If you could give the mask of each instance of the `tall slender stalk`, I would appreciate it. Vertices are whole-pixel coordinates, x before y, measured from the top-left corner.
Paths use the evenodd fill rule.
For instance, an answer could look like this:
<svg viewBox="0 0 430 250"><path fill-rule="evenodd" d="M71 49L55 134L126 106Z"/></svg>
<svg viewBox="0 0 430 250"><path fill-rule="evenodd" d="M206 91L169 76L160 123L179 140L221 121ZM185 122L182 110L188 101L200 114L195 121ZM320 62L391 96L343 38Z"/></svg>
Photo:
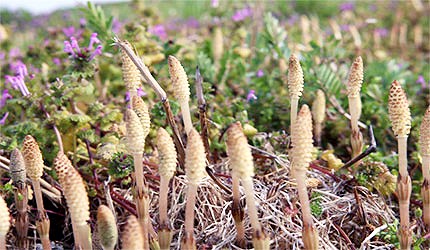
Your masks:
<svg viewBox="0 0 430 250"><path fill-rule="evenodd" d="M201 130L201 135L205 148L205 150L208 162L211 163L212 159L211 158L209 142L208 135L208 125L206 111L206 101L204 96L203 85L203 78L198 67L197 67L195 76L196 80L196 94L198 102L199 114Z"/></svg>
<svg viewBox="0 0 430 250"><path fill-rule="evenodd" d="M314 123L314 136L317 146L321 146L321 137L323 122L325 118L326 104L326 100L325 95L323 91L319 89L320 90L317 90L316 96L312 105L312 115Z"/></svg>
<svg viewBox="0 0 430 250"><path fill-rule="evenodd" d="M169 66L169 70L174 90L173 94L178 101L180 105L184 123L185 131L188 135L192 128L192 123L189 106L190 92L188 80L186 73L178 59L173 56L169 56L168 61Z"/></svg>
<svg viewBox="0 0 430 250"><path fill-rule="evenodd" d="M399 82L395 80L391 85L388 102L389 108L389 117L391 121L393 131L398 141L399 169L399 173L397 189L399 201L400 219L400 227L399 231L400 237L400 243L401 249L410 249L412 238L409 221L409 207L411 192L412 190L411 179L408 173L407 166L407 141L411 126L411 117L407 97Z"/></svg>
<svg viewBox="0 0 430 250"><path fill-rule="evenodd" d="M351 117L351 128L352 132L351 134L352 158L356 157L362 152L363 146L363 137L361 132L360 132L358 124L361 113L362 105L360 95L361 88L363 81L363 62L361 57L359 55L354 61L350 68L347 87L348 98L349 104L349 109ZM360 163L356 163L355 166L356 166Z"/></svg>
<svg viewBox="0 0 430 250"><path fill-rule="evenodd" d="M6 250L6 236L9 230L10 226L10 217L9 211L7 205L2 196L0 196L0 250Z"/></svg>
<svg viewBox="0 0 430 250"><path fill-rule="evenodd" d="M54 164L59 180L61 186L62 186L65 199L66 199L68 210L70 212L76 249L82 248L92 250L92 243L90 226L88 225L88 221L90 221L90 214L89 209L90 205L88 195L85 186L84 181L77 170L73 166L69 159L60 151L54 160Z"/></svg>
<svg viewBox="0 0 430 250"><path fill-rule="evenodd" d="M232 192L233 196L232 207L232 215L235 222L236 232L237 230L236 240L236 244L240 247L245 249L246 245L245 230L243 221L244 217L244 212L240 202L240 197L241 197L239 188L240 184L240 180L239 178L235 176L232 180Z"/></svg>
<svg viewBox="0 0 430 250"><path fill-rule="evenodd" d="M134 160L135 178L135 192L136 206L138 215L138 219L143 233L144 249L149 249L148 232L148 220L145 216L146 211L145 196L148 195L145 189L144 177L143 168L143 153L145 142L145 137L142 129L142 125L136 113L131 109L127 109L126 114L127 143L127 148L128 152L132 155Z"/></svg>
<svg viewBox="0 0 430 250"><path fill-rule="evenodd" d="M188 143L186 149L185 168L188 181L188 187L186 199L187 199L186 209L185 224L185 235L182 240L181 245L182 249L196 249L196 246L194 236L194 215L195 201L197 192L197 188L199 184L206 175L206 171L205 168L206 164L205 160L206 158L203 143L199 134L193 127L189 133Z"/></svg>
<svg viewBox="0 0 430 250"><path fill-rule="evenodd" d="M38 145L35 139L31 135L27 135L24 140L22 149L22 153L24 160L26 168L27 174L31 180L33 186L36 203L38 210L36 225L37 230L40 236L42 243L44 249L50 250L51 248L49 237L50 222L47 214L44 208L42 195L40 185L40 179L43 173L43 168L44 166L42 154Z"/></svg>
<svg viewBox="0 0 430 250"><path fill-rule="evenodd" d="M423 118L420 128L420 138L419 136L420 151L422 158L422 172L424 179L422 186L422 190L421 191L423 199L423 220L428 229L426 230L430 231L430 107L428 107L426 112Z"/></svg>
<svg viewBox="0 0 430 250"><path fill-rule="evenodd" d="M296 122L293 127L292 140L293 149L292 150L292 173L297 182L297 188L301 205L303 225L302 233L305 249L318 249L318 233L313 224L309 200L306 187L306 172L312 157L313 144L312 135L312 117L309 109L307 105L303 105L298 115Z"/></svg>
<svg viewBox="0 0 430 250"><path fill-rule="evenodd" d="M254 174L254 167L252 154L245 135L244 135L241 123L237 122L232 124L227 131L227 152L230 162L232 173L232 178L236 181L240 180L244 188L248 210L253 231L253 243L255 249L270 249L270 239L265 234L258 219L258 213L254 196L253 183L252 178Z"/></svg>
<svg viewBox="0 0 430 250"><path fill-rule="evenodd" d="M169 185L170 179L174 176L176 169L177 160L177 156L174 144L172 139L168 133L165 129L160 127L157 133L157 145L159 156L159 170L160 180L159 203L159 219L160 223L159 232L159 240L161 249L170 249L171 238L170 227L170 223L167 212L168 208L168 197Z"/></svg>
<svg viewBox="0 0 430 250"><path fill-rule="evenodd" d="M15 149L11 152L10 167L10 171L13 182L14 188L15 205L17 210L17 215L15 224L17 235L16 245L18 249L28 249L28 244L27 235L29 222L28 219L28 210L27 206L28 200L28 191L26 181L26 172L24 160L22 155L19 149Z"/></svg>
<svg viewBox="0 0 430 250"><path fill-rule="evenodd" d="M303 71L300 65L299 59L296 55L292 54L289 59L288 85L289 92L291 105L291 109L290 116L291 114L290 123L290 129L295 122L297 116L298 106L299 99L302 94L303 89L304 81Z"/></svg>

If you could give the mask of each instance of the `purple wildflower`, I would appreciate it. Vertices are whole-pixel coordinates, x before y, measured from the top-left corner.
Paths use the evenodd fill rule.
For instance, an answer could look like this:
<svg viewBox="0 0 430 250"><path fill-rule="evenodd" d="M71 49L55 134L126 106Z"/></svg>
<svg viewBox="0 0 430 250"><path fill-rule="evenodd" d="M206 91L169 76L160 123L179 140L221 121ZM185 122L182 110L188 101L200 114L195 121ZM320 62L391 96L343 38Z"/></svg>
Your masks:
<svg viewBox="0 0 430 250"><path fill-rule="evenodd" d="M4 91L3 89L2 95L0 99L0 109L6 105L7 99L11 99L12 97L9 93L7 89L5 89Z"/></svg>
<svg viewBox="0 0 430 250"><path fill-rule="evenodd" d="M21 93L23 96L27 96L31 94L29 92L24 81L24 78L19 75L18 76L14 76L6 75L5 78L5 82L11 84L12 88L17 89L19 89Z"/></svg>
<svg viewBox="0 0 430 250"><path fill-rule="evenodd" d="M137 90L137 96L142 97L142 96L146 96L147 94L140 86ZM128 91L126 91L125 96L125 101L128 102L130 101L130 92Z"/></svg>
<svg viewBox="0 0 430 250"><path fill-rule="evenodd" d="M287 21L287 23L291 26L293 26L299 19L299 15L295 14L291 16L290 16Z"/></svg>
<svg viewBox="0 0 430 250"><path fill-rule="evenodd" d="M264 71L261 69L260 69L256 72L256 76L259 78L263 77L264 75Z"/></svg>
<svg viewBox="0 0 430 250"><path fill-rule="evenodd" d="M99 44L100 42L100 41L97 37L97 33L92 33L90 40L89 47L88 45L88 50L92 50L93 49L93 45L95 44Z"/></svg>
<svg viewBox="0 0 430 250"><path fill-rule="evenodd" d="M64 28L62 30L65 35L65 36L70 37L74 35L75 33L75 28L72 26Z"/></svg>
<svg viewBox="0 0 430 250"><path fill-rule="evenodd" d="M255 90L250 90L247 95L247 99L246 97L247 102L249 102L253 100L256 100L257 98L257 96L255 94Z"/></svg>
<svg viewBox="0 0 430 250"><path fill-rule="evenodd" d="M219 5L219 0L211 0L211 7L213 8L217 8Z"/></svg>
<svg viewBox="0 0 430 250"><path fill-rule="evenodd" d="M19 48L13 48L11 49L10 49L9 53L9 57L12 59L16 58L21 56L22 54Z"/></svg>
<svg viewBox="0 0 430 250"><path fill-rule="evenodd" d="M381 37L387 37L389 32L388 31L386 28L376 28L374 32L380 36Z"/></svg>
<svg viewBox="0 0 430 250"><path fill-rule="evenodd" d="M119 20L114 18L112 24L112 31L116 34L120 32L122 25L122 24Z"/></svg>
<svg viewBox="0 0 430 250"><path fill-rule="evenodd" d="M70 37L70 40L72 49L76 50L79 53L81 53L81 51L78 43L75 37L71 36L73 37Z"/></svg>
<svg viewBox="0 0 430 250"><path fill-rule="evenodd" d="M81 27L85 27L87 23L86 19L84 18L80 18L79 22Z"/></svg>
<svg viewBox="0 0 430 250"><path fill-rule="evenodd" d="M159 37L160 39L165 40L167 39L167 33L164 26L160 24L150 27L149 32L152 34Z"/></svg>
<svg viewBox="0 0 430 250"><path fill-rule="evenodd" d="M252 11L250 7L247 7L236 11L232 17L232 19L234 22L238 22L243 20L252 15Z"/></svg>
<svg viewBox="0 0 430 250"><path fill-rule="evenodd" d="M421 88L423 89L427 88L427 83L424 77L425 76L419 75L417 80L416 83L421 84Z"/></svg>
<svg viewBox="0 0 430 250"><path fill-rule="evenodd" d="M186 25L187 27L196 29L199 28L200 25L197 19L192 17L190 18L186 21Z"/></svg>
<svg viewBox="0 0 430 250"><path fill-rule="evenodd" d="M137 90L137 95L140 97L148 95L147 94L140 86Z"/></svg>
<svg viewBox="0 0 430 250"><path fill-rule="evenodd" d="M61 59L57 57L56 57L52 59L53 63L58 66L61 65Z"/></svg>
<svg viewBox="0 0 430 250"><path fill-rule="evenodd" d="M349 25L348 24L344 24L340 26L342 32L343 31L348 31L349 29Z"/></svg>
<svg viewBox="0 0 430 250"><path fill-rule="evenodd" d="M17 62L11 64L11 70L15 72L15 74L21 76L23 78L28 75L28 73L26 65L21 61L17 61Z"/></svg>
<svg viewBox="0 0 430 250"><path fill-rule="evenodd" d="M6 56L6 53L4 52L0 52L0 60L4 60Z"/></svg>
<svg viewBox="0 0 430 250"><path fill-rule="evenodd" d="M353 11L355 8L355 4L352 2L346 2L339 5L339 10L342 12L349 11Z"/></svg>
<svg viewBox="0 0 430 250"><path fill-rule="evenodd" d="M103 54L102 53L102 47L103 46L99 45L97 47L92 53L88 60L89 61L93 60L95 56Z"/></svg>
<svg viewBox="0 0 430 250"><path fill-rule="evenodd" d="M74 56L72 57L76 57L76 55L72 47L70 42L68 41L64 41L64 52L69 53L67 54Z"/></svg>
<svg viewBox="0 0 430 250"><path fill-rule="evenodd" d="M9 112L6 112L2 118L0 120L0 125L4 125L7 118L9 114Z"/></svg>

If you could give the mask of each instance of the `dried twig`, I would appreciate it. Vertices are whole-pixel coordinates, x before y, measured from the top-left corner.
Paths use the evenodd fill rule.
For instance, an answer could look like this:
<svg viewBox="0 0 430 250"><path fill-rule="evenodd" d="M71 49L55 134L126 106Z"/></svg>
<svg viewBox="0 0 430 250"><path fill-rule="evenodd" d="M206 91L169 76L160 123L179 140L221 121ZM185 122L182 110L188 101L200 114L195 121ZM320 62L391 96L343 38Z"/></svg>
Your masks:
<svg viewBox="0 0 430 250"><path fill-rule="evenodd" d="M207 160L211 163L211 159L209 142L208 137L208 126L206 116L207 118L206 111L206 102L204 96L203 88L202 84L203 82L203 78L200 73L199 67L197 65L196 72L196 93L198 101L199 115L201 128L201 132L200 132L205 149L206 155Z"/></svg>

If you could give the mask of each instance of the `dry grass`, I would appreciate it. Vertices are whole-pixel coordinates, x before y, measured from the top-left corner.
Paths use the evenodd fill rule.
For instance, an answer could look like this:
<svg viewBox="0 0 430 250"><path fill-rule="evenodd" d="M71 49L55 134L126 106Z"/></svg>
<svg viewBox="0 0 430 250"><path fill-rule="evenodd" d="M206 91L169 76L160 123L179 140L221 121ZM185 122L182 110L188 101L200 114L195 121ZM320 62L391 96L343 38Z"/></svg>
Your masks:
<svg viewBox="0 0 430 250"><path fill-rule="evenodd" d="M319 193L320 204L323 211L321 217L315 220L315 225L318 230L320 239L319 245L320 249L350 249L351 242L359 244L377 228L394 221L396 213L391 209L396 206L391 201L370 192L365 188L360 186L356 187L361 206L357 204L351 184L343 182L335 182L332 178L317 171L308 171L309 178L316 178L322 182L318 188L308 188L309 192ZM279 170L263 176L259 175L254 177L255 198L258 204L259 217L263 228L271 240L271 249L303 249L302 236L302 223L295 184L289 180L289 163L278 157L276 164ZM232 202L228 194L216 185L213 180L207 178L199 185L196 203L194 232L197 246L201 247L205 246L211 249L241 249L234 245L236 238L235 224L230 210ZM180 241L184 233L184 215L186 200L187 181L185 175L173 177L172 184L172 191L169 195L169 208L168 212L173 225L172 231L173 235L171 249L180 249ZM392 249L393 247L374 236L367 241L364 249ZM227 161L214 167L217 173L223 173L220 179L226 186L231 187L231 180L227 171ZM158 194L152 189L150 193L151 203L150 212L153 218L158 218ZM251 247L251 228L249 218L246 214L244 220L248 246ZM132 201L131 191L122 190L123 195ZM368 223L368 228L359 212L361 208L364 212L364 216ZM338 228L342 229L350 242L339 232ZM158 221L153 221L154 225L158 225ZM244 203L245 195L241 197Z"/></svg>

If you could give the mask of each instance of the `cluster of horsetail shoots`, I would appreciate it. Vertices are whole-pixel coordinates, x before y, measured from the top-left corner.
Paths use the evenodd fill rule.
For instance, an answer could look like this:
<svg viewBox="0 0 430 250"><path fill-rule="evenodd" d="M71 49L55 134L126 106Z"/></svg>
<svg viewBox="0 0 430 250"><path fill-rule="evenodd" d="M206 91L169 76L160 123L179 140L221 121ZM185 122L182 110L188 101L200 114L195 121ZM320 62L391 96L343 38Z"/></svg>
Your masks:
<svg viewBox="0 0 430 250"><path fill-rule="evenodd" d="M126 224L123 231L121 238L122 244L122 248L123 250L127 250L148 249L144 247L144 238L140 223L138 222L137 218L133 215L131 215L127 220Z"/></svg>
<svg viewBox="0 0 430 250"><path fill-rule="evenodd" d="M290 116L291 114L290 123L290 127L294 126L297 115L299 99L302 94L303 89L304 85L304 78L303 71L300 65L299 59L296 55L292 54L289 59L288 80L288 86L290 98L291 108Z"/></svg>
<svg viewBox="0 0 430 250"><path fill-rule="evenodd" d="M352 154L352 158L355 157L361 153L363 148L363 138L362 134L359 129L358 122L360 118L361 114L362 105L360 96L361 88L363 81L363 62L361 57L359 55L354 61L350 69L349 75L348 79L347 90L349 105L349 109L351 117L351 138Z"/></svg>
<svg viewBox="0 0 430 250"><path fill-rule="evenodd" d="M295 124L293 125L292 130L292 162L291 167L293 176L296 180L297 184L297 188L301 205L303 225L302 233L305 249L318 249L318 233L313 223L309 199L306 186L306 172L312 157L313 146L312 133L312 118L311 113L307 105L303 105L299 113Z"/></svg>
<svg viewBox="0 0 430 250"><path fill-rule="evenodd" d="M314 131L314 137L318 146L321 146L321 137L323 122L325 120L326 102L326 98L324 93L322 90L318 89L316 95L316 96L312 105L312 114L314 125L313 127Z"/></svg>
<svg viewBox="0 0 430 250"><path fill-rule="evenodd" d="M206 175L205 166L206 168L206 157L204 149L203 143L199 134L193 127L188 136L188 141L186 149L185 166L186 175L188 180L188 188L186 197L185 224L185 234L183 239L181 243L182 249L196 249L196 244L193 231L194 227L194 213L197 190L199 184L203 179Z"/></svg>
<svg viewBox="0 0 430 250"><path fill-rule="evenodd" d="M254 196L253 180L254 172L254 166L252 154L245 135L244 135L241 123L237 122L231 125L227 131L227 139L226 143L227 147L227 154L230 160L231 172L233 181L237 182L240 181L244 189L248 211L253 232L253 244L255 249L270 249L270 239L266 236L258 219L258 213Z"/></svg>
<svg viewBox="0 0 430 250"><path fill-rule="evenodd" d="M28 199L28 191L26 181L26 171L25 166L24 159L19 149L15 149L11 151L10 164L10 172L14 187L14 197L17 213L15 225L17 233L16 246L20 249L27 249L28 244L27 235L29 222L28 219L27 207Z"/></svg>
<svg viewBox="0 0 430 250"><path fill-rule="evenodd" d="M168 209L168 196L169 184L170 180L174 175L176 170L177 156L174 144L172 139L168 133L165 129L160 127L157 133L157 145L159 157L159 173L160 177L159 206L159 218L160 224L158 233L160 246L161 249L170 249L171 235L170 224L167 213Z"/></svg>
<svg viewBox="0 0 430 250"><path fill-rule="evenodd" d="M423 199L423 220L428 230L430 231L430 107L428 107L422 121L420 128L420 135L419 139L420 151L422 158L422 171L424 180L422 186L421 190Z"/></svg>
<svg viewBox="0 0 430 250"><path fill-rule="evenodd" d="M115 218L110 208L104 205L99 205L97 212L97 226L100 242L104 250L114 250L118 240L118 231Z"/></svg>
<svg viewBox="0 0 430 250"><path fill-rule="evenodd" d="M73 166L69 159L60 151L54 160L54 164L60 184L63 189L63 193L66 200L67 206L71 216L72 225L76 249L92 249L91 230L88 221L90 221L90 214L89 210L90 206L89 200L84 181L77 170Z"/></svg>
<svg viewBox="0 0 430 250"><path fill-rule="evenodd" d="M9 211L7 205L2 196L0 196L0 249L6 249L6 236L9 230L10 226L10 216Z"/></svg>
<svg viewBox="0 0 430 250"><path fill-rule="evenodd" d="M170 75L174 91L173 93L175 98L176 98L180 105L184 123L185 131L188 135L192 128L192 123L189 106L190 92L188 80L186 73L184 69L178 59L173 56L169 56L168 60L169 70Z"/></svg>
<svg viewBox="0 0 430 250"><path fill-rule="evenodd" d="M35 139L31 135L27 135L24 140L22 149L22 153L24 160L26 168L27 175L31 180L38 210L37 219L36 224L37 230L41 238L42 244L44 249L51 249L51 246L49 238L50 222L47 214L44 208L42 195L40 183L40 179L43 173L44 164L42 154L38 145Z"/></svg>
<svg viewBox="0 0 430 250"><path fill-rule="evenodd" d="M411 179L408 173L407 166L407 141L411 126L411 117L407 97L399 82L395 80L391 84L388 102L389 119L391 120L392 125L392 129L398 141L399 173L397 188L399 202L400 218L400 227L399 232L401 249L410 249L412 238L410 230L409 213L409 207L412 188Z"/></svg>

